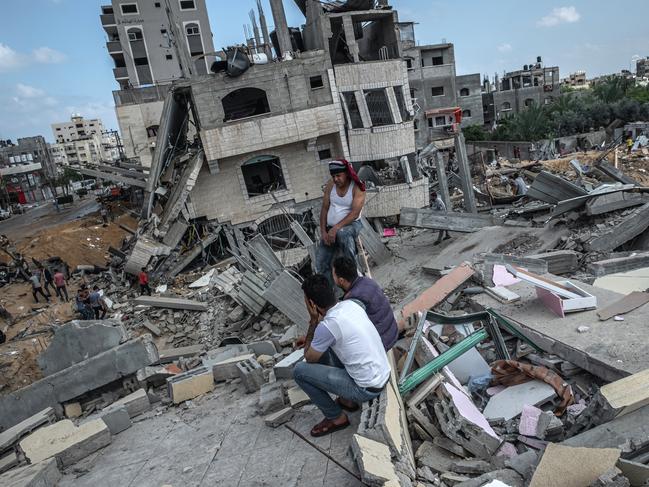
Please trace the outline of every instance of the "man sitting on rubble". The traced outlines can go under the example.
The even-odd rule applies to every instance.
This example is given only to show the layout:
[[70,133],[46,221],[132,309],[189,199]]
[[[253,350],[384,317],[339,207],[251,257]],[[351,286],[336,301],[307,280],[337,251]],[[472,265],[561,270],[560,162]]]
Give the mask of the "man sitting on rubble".
[[527,194],[528,190],[527,186],[522,176],[518,173],[514,173],[512,177],[513,177],[513,186],[515,191],[515,195],[520,196],[524,196]]
[[398,339],[399,332],[396,320],[391,305],[380,286],[373,280],[367,277],[359,276],[357,270],[355,262],[346,257],[340,257],[334,260],[332,273],[335,284],[344,291],[343,300],[352,299],[363,306],[369,319],[377,329],[386,352],[392,348]]
[[356,239],[362,227],[360,218],[365,199],[365,185],[359,179],[350,163],[344,160],[336,160],[329,163],[329,170],[332,178],[325,186],[320,218],[320,231],[322,239],[317,250],[316,266],[319,273],[325,275],[333,287],[333,280],[331,274],[331,264],[337,249],[340,249],[345,256],[356,260]]
[[[302,286],[310,319],[309,327],[305,341],[304,354],[305,361],[297,364],[293,373],[294,379],[324,415],[325,419],[312,428],[311,435],[318,438],[349,426],[350,422],[343,409],[358,409],[355,404],[372,400],[381,393],[390,376],[390,366],[378,332],[360,305],[350,299],[336,303],[334,290],[325,276],[317,274],[306,279]],[[336,401],[332,400],[330,393],[340,397]]]

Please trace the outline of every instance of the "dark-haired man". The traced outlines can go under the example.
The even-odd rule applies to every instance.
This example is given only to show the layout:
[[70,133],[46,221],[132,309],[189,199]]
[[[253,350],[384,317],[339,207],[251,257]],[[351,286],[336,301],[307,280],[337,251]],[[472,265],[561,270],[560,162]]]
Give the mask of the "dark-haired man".
[[335,284],[344,291],[343,300],[354,299],[362,303],[370,320],[377,329],[386,352],[392,348],[398,339],[399,330],[390,303],[380,286],[373,280],[367,277],[358,276],[355,262],[346,257],[338,257],[333,264],[333,277]]
[[[361,306],[350,300],[336,302],[334,290],[325,276],[317,274],[306,279],[302,286],[310,319],[309,327],[305,342],[304,355],[305,361],[297,364],[293,373],[295,382],[299,385],[324,415],[325,419],[312,428],[311,435],[316,437],[326,435],[346,427],[351,423],[342,409],[350,407],[346,401],[361,403],[376,398],[384,388],[390,376],[390,366],[379,335]],[[329,394],[340,396],[338,401],[333,400]]]

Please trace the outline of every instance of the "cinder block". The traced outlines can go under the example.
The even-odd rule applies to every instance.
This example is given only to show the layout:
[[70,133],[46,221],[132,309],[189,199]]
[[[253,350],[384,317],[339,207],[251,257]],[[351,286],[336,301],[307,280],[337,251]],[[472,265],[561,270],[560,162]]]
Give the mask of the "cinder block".
[[118,406],[111,406],[104,410],[100,416],[102,420],[106,423],[112,435],[115,435],[131,427],[132,423],[126,405],[120,405]]
[[275,428],[280,426],[285,423],[291,420],[294,414],[294,408],[288,407],[276,412],[269,415],[264,418],[264,421],[267,426]]
[[271,356],[278,352],[278,351],[273,342],[269,340],[264,340],[266,341],[261,341],[247,344],[249,350],[257,356],[262,355],[269,355]]
[[285,404],[285,399],[284,388],[280,382],[275,382],[271,383],[267,383],[261,386],[258,408],[261,414],[267,414],[278,410],[284,408]]
[[113,403],[110,407],[117,407],[124,405],[126,408],[131,419],[150,409],[150,402],[146,391],[142,388]]
[[21,449],[33,465],[54,456],[62,467],[66,467],[75,463],[101,448],[111,443],[111,434],[106,424],[102,419],[93,420],[76,427],[71,421],[66,419],[49,426],[44,427],[36,431],[21,441],[19,445]]
[[169,396],[176,405],[187,400],[192,399],[200,395],[213,391],[214,387],[214,378],[212,372],[206,367],[199,367],[167,379]]
[[294,408],[297,408],[310,402],[310,398],[298,385],[287,390],[287,394],[290,405]]
[[304,349],[300,349],[293,352],[278,363],[274,367],[275,374],[276,378],[281,379],[279,378],[292,379],[293,370],[296,364],[304,359]]
[[236,365],[239,377],[240,377],[247,393],[252,393],[258,391],[265,382],[263,371],[263,369],[259,363],[253,358],[239,362]]

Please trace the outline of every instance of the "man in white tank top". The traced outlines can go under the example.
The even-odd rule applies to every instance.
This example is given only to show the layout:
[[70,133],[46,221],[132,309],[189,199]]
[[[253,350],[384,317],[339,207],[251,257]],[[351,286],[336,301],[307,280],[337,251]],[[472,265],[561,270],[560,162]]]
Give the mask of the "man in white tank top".
[[[361,306],[353,300],[337,302],[334,291],[325,276],[317,274],[306,279],[302,286],[310,319],[309,328],[304,343],[304,362],[297,363],[293,372],[293,378],[325,416],[324,420],[314,426],[311,432],[312,436],[323,436],[348,426],[350,422],[343,409],[356,410],[359,403],[370,401],[379,395],[388,381],[390,374],[390,366],[379,333]],[[337,401],[333,400],[330,394],[338,396]]]
[[318,272],[326,276],[333,288],[334,286],[331,271],[332,261],[337,249],[341,250],[344,256],[356,261],[356,239],[362,227],[360,219],[362,210],[365,200],[365,186],[358,178],[349,162],[342,160],[336,160],[329,163],[329,168],[332,178],[325,187],[323,201],[320,216],[320,231],[322,238],[317,251],[316,266]]

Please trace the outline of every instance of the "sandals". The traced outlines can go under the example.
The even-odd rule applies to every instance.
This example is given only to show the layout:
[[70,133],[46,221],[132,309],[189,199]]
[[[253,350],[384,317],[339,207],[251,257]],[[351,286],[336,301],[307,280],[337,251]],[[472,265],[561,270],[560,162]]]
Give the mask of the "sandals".
[[354,412],[358,411],[360,408],[359,404],[353,403],[353,406],[350,406],[342,402],[340,397],[338,397],[335,401],[335,403],[339,405],[343,410],[350,412]]
[[345,422],[341,424],[336,424],[332,421],[325,418],[324,420],[317,424],[312,428],[310,433],[312,437],[321,437],[335,432],[344,429],[350,425],[348,417]]

